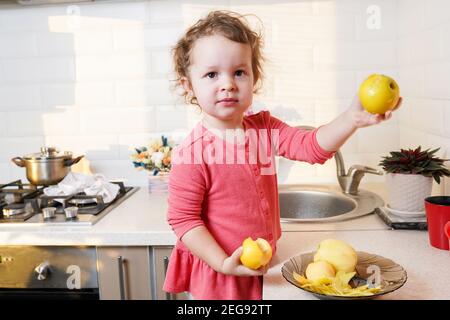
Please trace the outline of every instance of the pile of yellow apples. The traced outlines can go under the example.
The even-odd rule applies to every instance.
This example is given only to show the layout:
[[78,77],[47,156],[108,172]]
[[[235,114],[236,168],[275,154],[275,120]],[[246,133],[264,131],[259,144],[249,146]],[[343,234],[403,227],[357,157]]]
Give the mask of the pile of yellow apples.
[[349,283],[352,278],[356,275],[356,269],[358,258],[356,251],[350,245],[343,241],[334,239],[327,239],[322,241],[319,245],[312,262],[307,265],[305,272],[305,276],[299,274],[294,271],[293,274],[294,279],[300,284],[301,288],[309,290],[318,293],[327,295],[344,296],[369,296],[381,291],[380,287],[369,288],[368,285],[363,285],[356,288],[352,288]]
[[358,261],[357,255],[354,249],[348,244],[341,240],[327,239],[320,243],[314,257],[314,262],[309,263],[305,271],[307,279],[316,280],[325,277],[334,277],[337,271],[350,272],[354,272]]

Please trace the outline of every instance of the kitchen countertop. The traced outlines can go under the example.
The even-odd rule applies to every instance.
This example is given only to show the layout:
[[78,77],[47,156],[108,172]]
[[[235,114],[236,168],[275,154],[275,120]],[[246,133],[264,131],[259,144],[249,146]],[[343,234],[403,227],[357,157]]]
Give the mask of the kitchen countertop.
[[[0,224],[0,245],[63,245],[130,246],[175,245],[176,238],[166,221],[167,201],[167,193],[156,193],[150,194],[146,188],[141,188],[136,192],[92,226],[38,226],[6,223]],[[372,214],[356,219],[332,223],[282,223],[282,231],[313,231],[336,230],[385,230],[389,229],[377,215]],[[384,192],[378,185],[370,185],[366,190]]]
[[166,221],[167,199],[167,193],[158,193],[150,194],[147,188],[141,188],[118,206],[112,210],[93,226],[35,226],[23,224],[0,224],[0,245],[81,245],[104,246],[141,246],[164,245],[175,245],[176,238]]
[[317,250],[317,246],[322,240],[330,238],[339,239],[351,244],[356,250],[376,254],[388,258],[401,265],[406,270],[408,278],[404,286],[393,292],[376,298],[380,299],[450,299],[450,278],[449,274],[450,266],[450,251],[441,250],[430,246],[427,231],[385,230],[376,231],[302,232],[284,232],[277,245],[277,252],[271,262],[271,266],[264,278],[263,299],[271,300],[284,299],[290,300],[301,299],[317,299],[315,296],[296,287],[285,280],[281,273],[281,269],[284,263],[292,257],[300,254]]
[[[403,266],[408,271],[408,280],[405,286],[384,297],[403,299],[432,299],[441,298],[450,299],[450,278],[447,273],[450,268],[450,251],[443,251],[431,247],[428,242],[428,233],[424,231],[408,231],[390,230],[376,214],[370,214],[359,218],[335,223],[282,223],[283,234],[277,246],[278,250],[272,260],[270,269],[264,277],[263,299],[317,299],[288,283],[281,275],[281,265],[291,257],[304,252],[313,251],[321,240],[328,238],[338,238],[352,244],[356,250],[378,254],[391,259]],[[94,225],[89,227],[41,226],[0,224],[0,245],[71,246],[78,245],[101,246],[169,246],[175,244],[176,238],[166,221],[167,193],[149,194],[146,188],[142,188],[129,198],[111,211]],[[365,184],[361,188],[377,193],[386,200],[386,196],[383,184]]]

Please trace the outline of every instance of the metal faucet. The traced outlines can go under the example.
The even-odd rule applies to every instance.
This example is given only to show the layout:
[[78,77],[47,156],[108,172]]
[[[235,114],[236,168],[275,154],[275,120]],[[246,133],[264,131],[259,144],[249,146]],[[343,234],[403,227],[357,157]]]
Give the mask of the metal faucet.
[[[336,168],[337,178],[343,192],[349,194],[355,195],[358,194],[358,188],[362,178],[367,173],[379,175],[383,175],[382,171],[369,167],[361,165],[352,165],[346,175],[345,170],[345,166],[342,154],[338,149],[334,156],[336,163]],[[297,126],[296,128],[307,130],[314,130],[316,127],[308,126]]]

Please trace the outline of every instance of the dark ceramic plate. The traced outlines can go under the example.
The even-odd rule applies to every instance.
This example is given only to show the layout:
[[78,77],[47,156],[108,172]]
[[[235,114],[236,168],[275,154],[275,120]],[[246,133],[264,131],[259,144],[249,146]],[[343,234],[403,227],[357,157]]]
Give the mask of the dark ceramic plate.
[[358,260],[355,277],[350,281],[350,285],[354,287],[366,284],[368,279],[376,274],[373,270],[379,268],[381,291],[370,296],[358,296],[360,297],[347,296],[327,295],[314,292],[305,288],[301,288],[299,283],[293,278],[293,271],[304,276],[307,265],[312,262],[315,252],[310,252],[293,257],[282,266],[282,274],[285,279],[293,285],[321,299],[352,300],[370,299],[393,292],[403,286],[407,280],[407,275],[406,271],[403,267],[391,260],[378,255],[362,252],[357,252]]

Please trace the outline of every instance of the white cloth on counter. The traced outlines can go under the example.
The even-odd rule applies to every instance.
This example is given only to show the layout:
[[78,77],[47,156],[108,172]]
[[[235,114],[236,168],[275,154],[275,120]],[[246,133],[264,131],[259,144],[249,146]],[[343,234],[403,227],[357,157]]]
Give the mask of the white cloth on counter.
[[45,195],[50,196],[65,196],[83,192],[87,195],[91,196],[102,195],[104,203],[109,203],[115,199],[119,191],[120,187],[116,184],[108,182],[105,176],[100,174],[89,175],[85,174],[69,172],[63,180],[56,185],[50,186],[43,190]]

